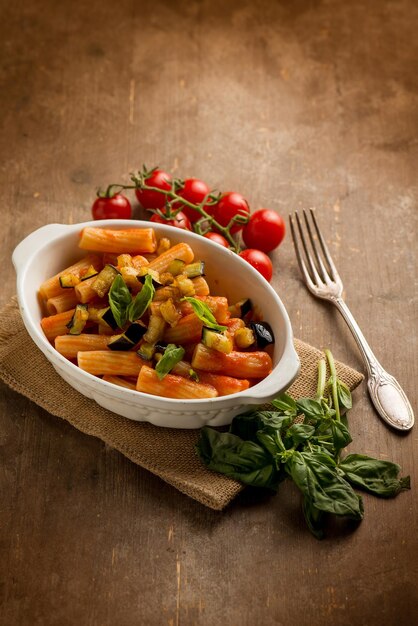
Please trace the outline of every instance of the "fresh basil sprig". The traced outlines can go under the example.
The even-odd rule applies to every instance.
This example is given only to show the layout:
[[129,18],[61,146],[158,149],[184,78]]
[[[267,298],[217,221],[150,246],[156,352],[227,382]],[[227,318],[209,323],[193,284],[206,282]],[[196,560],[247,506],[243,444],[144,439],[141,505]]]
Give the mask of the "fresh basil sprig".
[[122,328],[125,324],[128,318],[128,314],[127,312],[132,300],[130,292],[124,280],[120,274],[118,274],[113,281],[109,291],[109,303],[112,313],[119,328]]
[[155,370],[159,379],[162,380],[173,368],[179,361],[181,361],[185,353],[185,349],[183,347],[179,347],[174,344],[168,344],[161,359],[158,362],[155,367]]
[[141,290],[135,297],[130,304],[128,308],[127,314],[130,321],[133,322],[141,318],[150,304],[153,298],[155,292],[155,288],[152,281],[153,280],[151,275],[147,274],[145,278],[144,284]]
[[363,503],[361,497],[354,491],[355,487],[384,498],[393,497],[410,486],[409,477],[399,477],[400,467],[393,463],[358,454],[350,454],[341,460],[341,450],[351,442],[345,411],[352,406],[351,394],[347,386],[338,380],[332,353],[325,351],[331,374],[327,383],[325,375],[326,367],[324,359],[318,363],[318,386],[315,398],[303,398],[295,400],[285,393],[272,401],[272,410],[254,410],[234,418],[228,433],[219,432],[207,427],[203,428],[197,447],[198,456],[207,467],[249,485],[277,490],[279,483],[286,477],[291,478],[303,495],[302,508],[308,527],[317,538],[323,538],[326,515],[332,514],[360,521],[363,517]]
[[141,290],[133,299],[129,290],[122,276],[118,274],[113,281],[109,293],[109,302],[111,310],[119,328],[123,328],[127,321],[135,322],[142,317],[152,300],[155,292],[154,286],[152,283],[152,276],[148,274],[145,279],[144,284]]
[[227,327],[218,324],[215,317],[209,307],[204,302],[193,297],[188,296],[181,299],[190,303],[196,316],[203,322],[204,326],[220,332],[227,330]]

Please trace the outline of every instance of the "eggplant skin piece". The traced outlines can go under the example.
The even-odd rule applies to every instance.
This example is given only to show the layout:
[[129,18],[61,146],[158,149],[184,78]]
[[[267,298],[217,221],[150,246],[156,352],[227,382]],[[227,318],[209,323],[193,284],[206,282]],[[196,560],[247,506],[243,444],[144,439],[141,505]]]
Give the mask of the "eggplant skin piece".
[[132,323],[125,331],[124,333],[120,334],[115,337],[109,342],[108,347],[110,350],[121,351],[127,351],[134,347],[140,340],[147,330],[146,326],[138,323]]
[[114,317],[110,307],[104,312],[102,316],[102,320],[115,331],[118,327],[118,325]]
[[264,348],[268,345],[272,345],[275,341],[274,334],[270,325],[264,321],[259,322],[250,322],[249,326],[253,331],[256,340],[256,344],[258,348]]
[[127,351],[131,349],[135,344],[123,334],[121,334],[111,340],[108,344],[108,349],[115,351]]
[[143,324],[134,322],[125,330],[124,335],[131,341],[135,344],[138,343],[143,336],[147,331],[147,327]]

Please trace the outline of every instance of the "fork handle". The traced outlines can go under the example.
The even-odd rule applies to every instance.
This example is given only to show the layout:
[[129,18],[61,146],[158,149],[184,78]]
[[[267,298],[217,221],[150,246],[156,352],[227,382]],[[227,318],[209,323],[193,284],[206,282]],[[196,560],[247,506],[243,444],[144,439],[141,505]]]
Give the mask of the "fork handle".
[[366,365],[368,374],[368,379],[367,383],[370,396],[373,403],[378,413],[384,421],[394,428],[401,431],[407,431],[411,429],[414,423],[414,413],[406,395],[397,380],[384,369],[372,351],[361,330],[344,300],[340,297],[337,297],[332,300],[346,321],[359,347]]

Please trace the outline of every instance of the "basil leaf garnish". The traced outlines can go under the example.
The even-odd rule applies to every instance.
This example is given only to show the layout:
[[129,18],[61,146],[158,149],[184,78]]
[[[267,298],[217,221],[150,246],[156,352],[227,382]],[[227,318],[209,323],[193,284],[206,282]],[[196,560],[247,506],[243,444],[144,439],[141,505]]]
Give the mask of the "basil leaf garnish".
[[350,484],[335,471],[335,462],[326,454],[319,452],[295,451],[288,463],[290,475],[303,494],[309,498],[315,508],[319,510],[349,517],[353,519],[362,519],[363,513],[362,500],[354,491]]
[[114,318],[117,323],[119,328],[122,328],[125,324],[127,320],[127,310],[132,300],[130,292],[124,280],[121,275],[117,275],[113,281],[109,291],[109,304]]
[[220,472],[232,478],[239,480],[248,485],[273,489],[277,488],[277,473],[272,457],[262,446],[250,441],[244,441],[240,438],[230,433],[223,433],[204,426],[201,432],[201,436],[196,448],[198,455],[209,469]]
[[400,466],[394,463],[387,461],[375,459],[366,455],[356,454],[350,454],[339,463],[339,467],[344,473],[345,479],[355,486],[375,495],[388,498],[396,496],[401,491],[410,488],[410,481],[409,477],[399,478]]
[[339,380],[337,380],[337,388],[338,400],[341,406],[348,410],[352,408],[352,400],[351,393],[349,389],[346,384]]
[[144,284],[141,290],[135,297],[130,304],[128,308],[127,314],[130,321],[133,322],[141,318],[150,304],[153,298],[155,292],[155,288],[153,284],[153,280],[151,275],[147,273]]
[[155,370],[159,379],[162,380],[183,357],[185,353],[184,347],[178,347],[174,344],[168,344],[161,359],[160,359],[155,367]]
[[215,317],[210,309],[205,303],[198,299],[193,297],[185,297],[181,299],[190,303],[196,316],[203,322],[204,326],[221,332],[227,330],[227,327],[218,324]]
[[318,383],[316,396],[312,398],[300,398],[296,401],[285,393],[272,401],[272,410],[255,408],[234,418],[227,433],[204,427],[197,445],[198,456],[208,468],[255,487],[266,487],[276,490],[283,479],[289,476],[301,492],[303,512],[309,529],[318,539],[323,537],[326,516],[330,514],[361,520],[363,516],[363,501],[352,487],[362,489],[376,496],[392,497],[411,486],[409,476],[400,478],[398,465],[359,454],[351,454],[340,460],[341,449],[351,442],[345,410],[351,407],[351,393],[345,384],[338,380],[332,355],[326,350],[331,376],[326,386],[324,375],[324,366],[318,367]]

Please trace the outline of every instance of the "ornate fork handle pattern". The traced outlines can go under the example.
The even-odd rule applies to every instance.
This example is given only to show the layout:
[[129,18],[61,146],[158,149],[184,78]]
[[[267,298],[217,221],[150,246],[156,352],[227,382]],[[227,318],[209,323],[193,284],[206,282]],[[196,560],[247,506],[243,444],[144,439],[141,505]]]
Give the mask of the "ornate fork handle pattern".
[[337,307],[347,323],[355,339],[363,357],[368,373],[368,388],[371,399],[378,413],[385,422],[395,429],[406,432],[411,429],[414,423],[414,413],[405,393],[394,377],[387,373],[376,358],[349,309],[342,297],[343,289],[343,284],[317,222],[314,210],[310,209],[309,218],[307,212],[303,210],[304,228],[297,211],[289,217],[292,237],[298,263],[305,283],[309,291],[316,297],[330,301]]
[[367,368],[368,376],[367,384],[370,396],[375,407],[382,419],[395,429],[407,431],[411,429],[414,423],[414,414],[411,406],[403,390],[397,380],[384,369],[374,354],[366,340],[361,330],[344,300],[340,297],[331,297],[330,300],[339,310],[347,323],[359,347]]

